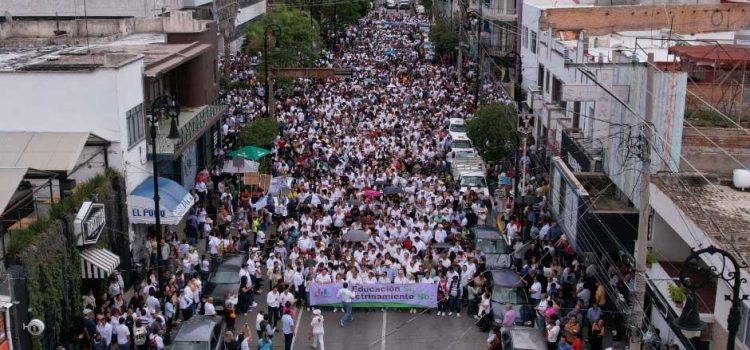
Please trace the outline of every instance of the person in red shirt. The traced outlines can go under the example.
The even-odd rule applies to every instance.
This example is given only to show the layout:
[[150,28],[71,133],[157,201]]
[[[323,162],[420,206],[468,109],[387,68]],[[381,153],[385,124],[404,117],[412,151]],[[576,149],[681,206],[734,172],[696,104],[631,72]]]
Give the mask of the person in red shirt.
[[573,341],[571,344],[572,349],[575,350],[583,350],[583,346],[582,341],[580,337],[574,337]]

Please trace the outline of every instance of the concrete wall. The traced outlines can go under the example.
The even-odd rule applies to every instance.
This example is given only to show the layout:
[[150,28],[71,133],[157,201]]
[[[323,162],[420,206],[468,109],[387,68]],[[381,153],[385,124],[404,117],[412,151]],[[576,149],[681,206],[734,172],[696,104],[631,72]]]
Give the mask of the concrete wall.
[[[711,4],[699,5],[673,5],[597,7],[552,8],[545,10],[539,19],[541,29],[552,27],[556,30],[576,30],[585,29],[589,35],[601,35],[610,33],[614,31],[641,30],[652,28],[672,28],[675,33],[684,34],[714,31],[734,31],[750,25],[750,9],[746,4],[732,3],[717,4],[715,0],[705,0]],[[697,1],[702,4],[702,0]]]
[[218,98],[219,90],[217,54],[217,26],[213,22],[208,25],[208,30],[197,33],[169,33],[167,36],[167,43],[190,43],[198,41],[204,44],[211,44],[211,49],[199,56],[191,60],[187,63],[177,68],[175,76],[179,77],[180,101],[181,105],[188,107],[198,107],[212,102]]
[[686,105],[688,110],[692,111],[703,110],[709,110],[706,103],[732,118],[736,121],[740,117],[748,121],[748,116],[750,108],[750,102],[745,97],[745,91],[748,87],[731,81],[738,82],[739,80],[730,79],[728,82],[722,84],[718,83],[689,83],[688,90],[697,96],[689,95],[687,98]]
[[[50,39],[49,43],[80,41],[87,33],[90,38],[119,37],[139,33],[154,33],[167,32],[182,33],[203,31],[211,21],[193,20],[191,11],[173,11],[168,17],[127,18],[115,19],[64,20],[58,21],[50,20],[28,21],[16,21],[0,23],[0,40],[42,38]],[[55,37],[55,30],[66,31],[66,35]]]
[[93,17],[152,17],[161,14],[163,8],[167,11],[183,8],[183,0],[97,0],[85,2],[81,0],[3,0],[1,4],[0,9],[9,11],[12,16],[39,17],[52,17],[56,15],[67,17],[82,16],[87,15]]
[[655,213],[653,217],[652,228],[652,247],[659,261],[683,261],[690,253],[690,248],[680,237],[664,220],[661,216]]

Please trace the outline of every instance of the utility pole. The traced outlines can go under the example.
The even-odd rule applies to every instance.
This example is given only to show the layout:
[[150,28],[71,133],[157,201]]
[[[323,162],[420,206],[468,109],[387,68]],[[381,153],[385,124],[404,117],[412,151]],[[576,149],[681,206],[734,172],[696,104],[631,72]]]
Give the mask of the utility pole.
[[480,101],[480,92],[482,77],[482,59],[481,40],[482,24],[483,26],[482,9],[483,5],[480,1],[478,8],[479,13],[477,17],[477,43],[476,41],[477,49],[477,74],[475,82],[475,110],[478,109]]
[[644,309],[646,282],[645,276],[650,212],[650,196],[649,189],[651,181],[651,160],[650,156],[651,148],[651,129],[654,101],[654,53],[648,53],[647,74],[646,86],[647,92],[643,130],[640,142],[640,155],[642,162],[639,202],[639,218],[638,233],[635,250],[636,270],[635,278],[636,288],[634,295],[631,325],[636,328],[630,332],[630,349],[640,349],[641,343],[641,332],[644,316]]
[[518,132],[521,137],[522,150],[523,154],[519,163],[521,168],[520,190],[519,191],[521,203],[524,203],[523,198],[527,193],[525,188],[527,176],[527,164],[524,163],[527,156],[527,150],[528,136],[532,131],[532,127],[528,124],[530,124],[531,116],[527,114],[522,115],[523,122],[523,126],[519,125]]

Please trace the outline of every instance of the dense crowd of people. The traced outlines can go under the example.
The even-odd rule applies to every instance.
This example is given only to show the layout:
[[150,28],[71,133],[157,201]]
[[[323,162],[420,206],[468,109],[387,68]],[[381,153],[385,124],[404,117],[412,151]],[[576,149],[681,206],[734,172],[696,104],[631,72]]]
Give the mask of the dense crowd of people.
[[[320,67],[352,67],[352,77],[334,80],[297,79],[289,95],[279,94],[274,107],[280,134],[269,155],[272,175],[292,177],[290,188],[272,195],[267,189],[242,187],[235,176],[221,173],[221,166],[199,173],[194,190],[197,205],[186,220],[184,235],[166,234],[163,251],[158,253],[156,242],[150,241],[152,260],[163,258],[168,263],[161,289],[153,272],[127,301],[122,276],[112,275],[105,295],[84,297],[87,331],[107,347],[116,344],[122,349],[163,349],[175,325],[197,314],[223,316],[230,332],[224,342],[243,350],[251,348],[269,349],[275,340],[290,345],[296,308],[305,307],[314,313],[312,328],[316,346],[324,347],[322,310],[310,306],[306,290],[311,283],[367,284],[372,283],[434,283],[438,285],[437,316],[471,316],[484,331],[491,331],[487,344],[490,349],[500,349],[503,332],[494,329],[491,302],[491,282],[487,280],[485,255],[466,242],[467,230],[477,224],[494,225],[496,216],[512,249],[512,268],[518,271],[529,294],[533,316],[527,319],[508,304],[502,326],[531,323],[544,332],[550,349],[580,349],[584,333],[591,349],[601,349],[607,321],[603,309],[608,303],[602,284],[595,277],[596,268],[611,268],[610,276],[630,275],[626,266],[599,267],[578,258],[546,206],[549,187],[543,174],[528,180],[528,194],[537,198],[534,203],[517,209],[511,188],[502,177],[514,177],[512,166],[491,167],[487,179],[500,189],[489,196],[470,190],[461,192],[449,172],[450,136],[446,129],[449,118],[469,118],[475,109],[470,79],[459,84],[453,67],[430,63],[419,56],[417,18],[375,11],[333,38],[335,45],[317,62]],[[265,115],[264,88],[255,73],[255,65],[263,59],[259,55],[243,54],[231,57],[231,79],[244,84],[225,93],[230,108],[222,121],[222,149],[216,155],[220,165],[237,146],[236,136],[241,128]],[[226,295],[222,313],[201,291],[212,267],[231,254],[248,254],[240,272],[240,289]],[[481,86],[490,100],[503,103],[512,102],[490,83]],[[257,311],[255,327],[235,327],[237,316]],[[341,326],[351,318],[351,295],[343,294]],[[342,238],[352,231],[364,231],[367,238],[353,243]],[[428,317],[429,310],[408,310]],[[266,305],[265,311],[257,307],[261,299]],[[530,171],[534,162],[522,162]]]

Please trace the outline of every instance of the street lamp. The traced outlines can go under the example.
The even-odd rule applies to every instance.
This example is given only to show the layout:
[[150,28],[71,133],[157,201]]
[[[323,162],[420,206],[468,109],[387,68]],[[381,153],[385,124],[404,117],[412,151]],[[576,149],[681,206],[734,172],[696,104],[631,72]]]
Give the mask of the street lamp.
[[157,126],[159,122],[167,118],[170,118],[170,131],[167,137],[170,139],[176,139],[180,137],[178,129],[178,119],[180,111],[178,102],[172,97],[168,95],[162,95],[153,100],[151,104],[151,116],[148,120],[150,125],[150,133],[152,144],[153,179],[154,183],[154,205],[157,248],[157,259],[156,263],[158,288],[161,293],[162,285],[162,272],[160,267],[162,259],[161,252],[161,246],[162,234],[160,219],[160,202],[158,177],[157,144]]
[[[726,295],[725,300],[732,302],[728,317],[728,335],[727,350],[735,350],[735,341],[740,321],[740,308],[743,301],[748,299],[748,295],[741,294],[741,283],[747,283],[746,279],[742,277],[740,269],[744,267],[729,253],[713,246],[692,252],[684,262],[680,275],[680,282],[690,290],[685,306],[680,317],[675,325],[684,331],[697,331],[703,329],[704,325],[700,320],[695,299],[695,291],[707,285],[715,279],[722,279],[732,287],[732,295]],[[713,266],[701,267],[701,254],[719,255],[722,262],[720,267]],[[731,270],[727,269],[727,260],[731,263]]]
[[271,99],[270,98],[271,93],[270,91],[269,68],[268,43],[269,38],[269,34],[273,34],[276,39],[275,44],[275,49],[279,49],[280,47],[281,28],[275,24],[269,24],[264,31],[264,60],[265,82],[265,88],[266,116],[273,116],[272,107],[270,104]]

